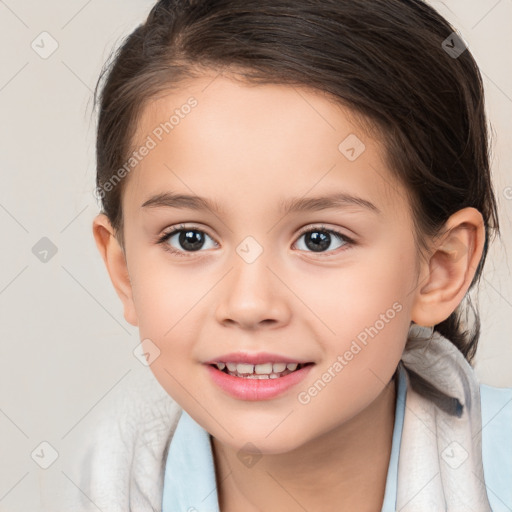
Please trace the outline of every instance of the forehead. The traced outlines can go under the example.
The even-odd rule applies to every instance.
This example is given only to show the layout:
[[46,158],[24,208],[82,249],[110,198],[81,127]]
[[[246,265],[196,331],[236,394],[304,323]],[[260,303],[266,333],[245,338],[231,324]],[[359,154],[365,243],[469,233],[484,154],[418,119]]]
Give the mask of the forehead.
[[385,165],[385,151],[381,141],[361,125],[352,111],[320,91],[277,84],[252,85],[220,75],[211,74],[191,81],[149,102],[142,111],[132,143],[135,151],[145,145],[151,148],[131,171],[125,193],[126,206],[135,205],[139,207],[149,196],[168,191],[207,196],[226,209],[247,205],[248,200],[280,204],[288,197],[315,196],[336,190],[363,196],[384,210],[406,204],[404,189]]

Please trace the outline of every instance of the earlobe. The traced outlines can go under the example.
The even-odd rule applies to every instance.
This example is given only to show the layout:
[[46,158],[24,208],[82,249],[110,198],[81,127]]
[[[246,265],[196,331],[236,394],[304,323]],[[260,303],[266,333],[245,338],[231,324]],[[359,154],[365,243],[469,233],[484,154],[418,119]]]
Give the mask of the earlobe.
[[98,214],[93,221],[93,233],[97,247],[104,262],[115,290],[123,304],[124,310],[124,316],[127,322],[134,326],[138,326],[138,320],[136,314],[133,300],[132,287],[126,261],[124,252],[115,235],[114,230],[108,218],[105,214]]
[[447,220],[443,233],[433,241],[433,246],[429,260],[423,267],[422,278],[418,283],[415,291],[415,297],[411,314],[411,318],[415,323],[425,326],[433,326],[447,319],[460,303],[468,290],[482,256],[485,238],[485,227],[481,213],[473,207],[467,207],[456,212]]

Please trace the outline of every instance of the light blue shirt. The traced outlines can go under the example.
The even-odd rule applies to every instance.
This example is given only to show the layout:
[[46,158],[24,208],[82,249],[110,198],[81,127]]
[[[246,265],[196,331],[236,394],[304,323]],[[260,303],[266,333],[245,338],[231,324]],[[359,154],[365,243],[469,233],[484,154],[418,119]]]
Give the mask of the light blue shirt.
[[[219,512],[218,498],[215,475],[215,469],[209,433],[193,420],[184,410],[171,441],[166,462],[163,491],[162,512]],[[493,512],[512,512],[512,388],[498,388],[481,384],[482,424],[482,451],[485,480],[490,504]],[[381,512],[395,512],[396,507],[398,464],[405,408],[406,382],[405,370],[401,364],[398,367],[398,377],[397,396],[391,453],[388,468],[384,500]]]

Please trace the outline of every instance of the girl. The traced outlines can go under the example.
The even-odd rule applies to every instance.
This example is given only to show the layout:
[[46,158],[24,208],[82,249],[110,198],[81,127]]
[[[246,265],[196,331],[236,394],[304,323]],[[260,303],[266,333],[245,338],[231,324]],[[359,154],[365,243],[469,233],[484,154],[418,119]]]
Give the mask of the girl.
[[97,139],[97,191],[103,206],[93,225],[95,240],[123,306],[125,319],[140,330],[141,352],[168,400],[143,395],[111,416],[121,432],[100,428],[84,463],[82,490],[94,507],[103,510],[224,511],[492,511],[512,509],[512,390],[480,385],[471,366],[479,337],[479,320],[467,294],[480,278],[491,238],[500,230],[491,182],[482,79],[470,51],[446,20],[420,0],[160,0],[119,50],[98,83],[100,112]]

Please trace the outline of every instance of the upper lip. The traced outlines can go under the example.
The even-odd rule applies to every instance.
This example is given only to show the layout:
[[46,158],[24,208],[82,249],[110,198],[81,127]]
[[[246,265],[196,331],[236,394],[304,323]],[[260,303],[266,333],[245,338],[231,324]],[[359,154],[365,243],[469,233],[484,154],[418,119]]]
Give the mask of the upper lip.
[[214,364],[220,362],[246,363],[253,364],[260,364],[269,362],[305,364],[312,361],[303,360],[281,355],[264,352],[255,353],[239,352],[234,352],[232,353],[224,354],[208,361],[204,364]]

